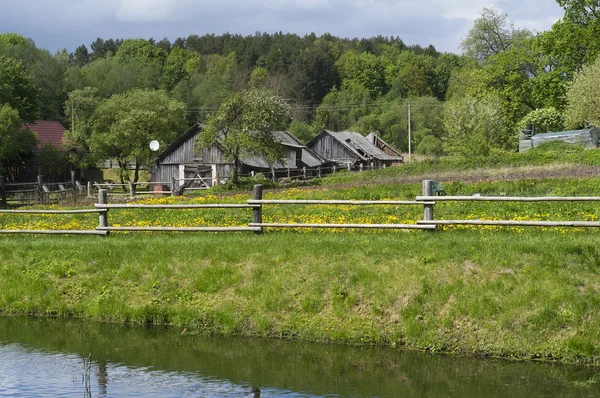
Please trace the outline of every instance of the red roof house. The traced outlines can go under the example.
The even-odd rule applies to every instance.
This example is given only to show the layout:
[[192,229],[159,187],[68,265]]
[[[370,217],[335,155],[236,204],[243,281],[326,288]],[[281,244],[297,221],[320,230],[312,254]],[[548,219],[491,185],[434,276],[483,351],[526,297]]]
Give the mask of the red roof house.
[[23,124],[22,130],[27,129],[27,128],[37,133],[37,137],[39,142],[38,149],[49,143],[57,149],[62,149],[62,140],[65,128],[59,121],[49,121],[39,120],[29,124]]

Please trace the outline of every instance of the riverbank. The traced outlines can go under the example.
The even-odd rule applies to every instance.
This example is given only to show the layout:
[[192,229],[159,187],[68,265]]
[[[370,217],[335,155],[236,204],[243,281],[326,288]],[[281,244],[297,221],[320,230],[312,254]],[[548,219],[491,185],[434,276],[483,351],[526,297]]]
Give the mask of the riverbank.
[[106,238],[0,236],[0,311],[6,314],[29,314],[41,316],[78,317],[111,322],[165,323],[187,328],[188,332],[266,336],[344,343],[405,345],[426,350],[505,357],[597,363],[600,356],[600,252],[597,234],[575,231],[481,231],[460,230],[439,232],[317,233],[277,232],[260,235],[231,234],[181,235],[117,235]]

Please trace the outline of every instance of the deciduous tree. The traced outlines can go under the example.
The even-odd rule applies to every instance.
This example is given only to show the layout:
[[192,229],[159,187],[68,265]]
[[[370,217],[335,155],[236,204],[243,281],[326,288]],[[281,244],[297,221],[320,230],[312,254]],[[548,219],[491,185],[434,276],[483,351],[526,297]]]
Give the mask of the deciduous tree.
[[94,113],[92,119],[91,134],[88,140],[88,147],[98,156],[104,158],[116,158],[120,168],[121,183],[128,179],[127,170],[129,165],[134,165],[134,183],[138,181],[140,167],[151,163],[155,155],[149,148],[150,141],[157,140],[164,145],[173,141],[185,129],[185,104],[170,98],[164,91],[134,90],[125,94],[114,95],[109,99],[100,104]]
[[198,148],[205,148],[215,144],[219,146],[228,160],[234,162],[232,181],[236,185],[239,181],[240,160],[247,156],[264,156],[271,165],[282,158],[282,148],[280,143],[276,141],[271,132],[287,127],[289,119],[289,106],[280,98],[273,95],[268,90],[256,89],[252,89],[236,94],[222,105],[198,136]]
[[509,49],[513,43],[533,35],[526,29],[516,29],[513,23],[508,20],[507,14],[504,14],[494,8],[483,8],[478,19],[476,19],[474,25],[469,32],[466,38],[462,41],[461,46],[465,54],[482,62],[486,60],[490,56],[501,53]]
[[567,114],[567,118],[570,123],[577,126],[587,126],[600,127],[600,56],[594,64],[583,68],[575,77],[567,92],[568,105]]

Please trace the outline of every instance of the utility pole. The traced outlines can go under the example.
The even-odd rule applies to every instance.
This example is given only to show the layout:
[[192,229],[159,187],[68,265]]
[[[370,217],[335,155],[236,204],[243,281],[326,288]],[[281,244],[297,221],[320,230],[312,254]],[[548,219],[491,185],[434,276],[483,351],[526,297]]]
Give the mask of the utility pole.
[[408,101],[408,161],[410,164],[411,160],[411,104],[409,99]]

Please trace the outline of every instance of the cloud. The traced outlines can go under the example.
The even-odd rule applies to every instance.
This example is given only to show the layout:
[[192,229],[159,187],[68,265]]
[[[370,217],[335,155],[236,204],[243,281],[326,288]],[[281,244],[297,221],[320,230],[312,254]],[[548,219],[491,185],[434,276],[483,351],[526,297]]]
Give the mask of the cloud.
[[553,0],[402,0],[151,0],[22,0],[18,2],[1,0],[0,26],[3,31],[15,31],[31,37],[40,45],[53,50],[66,47],[71,51],[82,43],[90,43],[97,37],[108,38],[149,37],[174,39],[179,36],[186,37],[191,34],[221,33],[288,32],[302,35],[312,32],[319,34],[328,33],[345,37],[398,36],[408,44],[433,45],[441,51],[458,51],[459,45],[483,7],[495,7],[508,14],[509,19],[515,21],[516,26],[541,31],[549,28],[564,12]]
[[176,6],[176,2],[172,0],[122,0],[116,12],[117,17],[120,21],[129,22],[161,22],[176,19],[176,15],[174,13]]

